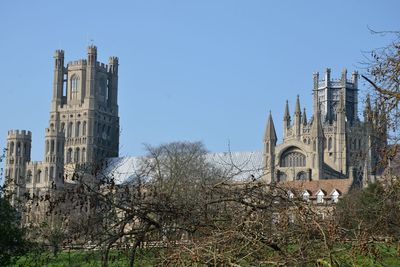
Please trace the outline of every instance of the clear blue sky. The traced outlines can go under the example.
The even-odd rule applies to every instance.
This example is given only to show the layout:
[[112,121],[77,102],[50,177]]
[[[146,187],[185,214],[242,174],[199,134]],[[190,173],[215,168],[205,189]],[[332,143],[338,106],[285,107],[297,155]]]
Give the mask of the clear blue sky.
[[0,55],[1,95],[0,145],[5,147],[7,129],[27,129],[33,132],[32,160],[43,160],[44,130],[48,122],[53,80],[53,54],[55,49],[65,49],[66,62],[86,57],[86,48],[91,38],[98,47],[98,59],[105,63],[111,55],[120,57],[119,88],[119,102],[121,123],[120,156],[143,154],[143,142],[154,145],[178,140],[203,141],[210,151],[226,151],[229,141],[233,151],[260,150],[268,111],[272,110],[279,138],[281,134],[282,117],[285,100],[289,99],[292,113],[296,94],[300,94],[302,106],[306,106],[311,117],[311,99],[312,73],[330,67],[334,78],[338,78],[343,67],[351,71],[359,68],[359,62],[363,60],[362,52],[387,44],[389,38],[371,35],[367,27],[379,30],[399,30],[400,1],[260,1],[205,0],[157,1],[24,1],[3,1],[0,5]]

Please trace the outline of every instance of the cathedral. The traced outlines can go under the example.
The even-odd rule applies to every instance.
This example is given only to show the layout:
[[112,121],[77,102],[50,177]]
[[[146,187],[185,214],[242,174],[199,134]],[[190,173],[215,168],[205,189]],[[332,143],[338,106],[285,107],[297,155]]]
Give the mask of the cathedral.
[[[283,138],[281,143],[277,145],[277,136],[272,116],[269,116],[264,137],[264,150],[259,152],[210,153],[207,158],[217,164],[227,162],[227,158],[234,160],[236,166],[246,165],[248,173],[252,172],[251,177],[260,177],[268,183],[293,182],[300,181],[304,184],[319,181],[340,181],[353,186],[361,186],[374,181],[379,173],[377,148],[386,143],[386,139],[378,135],[378,128],[384,127],[376,107],[372,108],[369,98],[366,99],[363,122],[358,118],[358,74],[353,72],[350,79],[347,78],[347,71],[343,70],[340,79],[334,81],[328,68],[322,80],[316,72],[313,78],[313,116],[308,120],[305,109],[301,110],[299,96],[297,98],[292,118],[287,101],[283,121]],[[61,189],[74,183],[72,178],[75,170],[82,165],[96,163],[103,159],[112,158],[118,165],[119,172],[127,174],[136,157],[118,159],[119,147],[118,82],[118,57],[110,57],[108,64],[97,62],[97,47],[92,45],[87,48],[87,58],[64,64],[64,50],[56,50],[54,56],[54,73],[53,92],[48,126],[45,130],[45,153],[43,161],[31,161],[31,132],[24,130],[9,130],[7,137],[7,150],[5,171],[7,184],[11,193],[11,202],[14,206],[26,194],[39,196],[53,188]],[[340,187],[330,184],[333,189]],[[315,190],[321,190],[318,184]]]
[[346,68],[342,71],[340,79],[331,79],[331,69],[326,69],[323,79],[319,78],[319,73],[313,73],[313,116],[308,121],[305,109],[301,110],[299,97],[297,96],[293,117],[290,115],[288,101],[286,103],[283,121],[283,138],[281,143],[277,145],[277,137],[273,120],[270,112],[265,132],[263,157],[264,163],[264,176],[267,182],[308,181],[348,179],[352,182],[352,186],[362,186],[375,181],[380,171],[378,166],[379,156],[378,149],[386,144],[386,139],[380,134],[385,127],[385,123],[376,107],[372,110],[369,96],[367,96],[364,111],[364,121],[360,120],[358,116],[358,73],[354,71],[348,80]]

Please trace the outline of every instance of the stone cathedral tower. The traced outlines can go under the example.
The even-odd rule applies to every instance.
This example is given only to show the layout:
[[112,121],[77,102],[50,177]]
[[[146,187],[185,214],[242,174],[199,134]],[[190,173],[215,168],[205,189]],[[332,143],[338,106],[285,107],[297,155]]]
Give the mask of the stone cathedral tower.
[[319,73],[315,73],[313,77],[313,116],[310,121],[307,120],[306,111],[301,112],[299,96],[297,97],[292,122],[289,110],[289,105],[286,101],[283,123],[283,142],[278,144],[271,114],[269,117],[264,138],[264,177],[267,182],[293,181],[300,180],[310,181],[332,179],[352,179],[354,183],[360,186],[375,180],[378,171],[378,148],[386,145],[385,134],[379,136],[378,129],[385,123],[378,111],[372,111],[369,96],[366,101],[363,122],[358,117],[358,72],[352,72],[351,79],[347,79],[347,70],[343,70],[339,80],[331,80],[331,70],[327,69],[323,80],[319,80]]
[[31,135],[30,131],[8,131],[7,144],[8,149],[6,165],[6,176],[11,193],[12,199],[20,198],[25,192],[39,196],[55,187],[62,188],[72,177],[68,174],[72,172],[79,166],[96,164],[102,159],[109,157],[118,157],[119,143],[119,122],[117,98],[118,94],[118,57],[110,57],[108,65],[97,61],[97,47],[92,45],[87,48],[87,58],[64,64],[64,50],[56,50],[54,56],[54,79],[50,115],[48,126],[45,130],[45,153],[43,162],[30,161]]

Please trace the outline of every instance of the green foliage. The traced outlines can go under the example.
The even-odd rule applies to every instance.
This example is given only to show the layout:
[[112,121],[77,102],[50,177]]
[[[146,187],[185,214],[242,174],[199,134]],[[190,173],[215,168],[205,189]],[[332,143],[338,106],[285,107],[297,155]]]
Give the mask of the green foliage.
[[19,219],[17,211],[12,207],[7,200],[0,196],[0,266],[6,266],[12,263],[16,256],[23,255],[27,251],[29,247],[29,243],[25,240],[24,236],[25,236],[24,230],[20,228],[19,223]]
[[391,181],[381,182],[371,184],[365,189],[353,192],[349,194],[339,202],[336,211],[336,215],[339,221],[340,226],[346,229],[347,238],[366,238],[374,236],[378,236],[392,238],[398,238],[400,231],[400,226],[398,222],[400,215],[400,184],[396,178]]
[[[80,250],[66,250],[55,256],[51,252],[30,253],[18,259],[14,265],[15,266],[34,267],[38,266],[57,267],[68,267],[98,267],[102,266],[101,259],[102,254],[99,250],[94,251]],[[126,251],[119,251],[113,250],[110,252],[109,267],[117,267],[128,266],[129,258],[129,253]],[[153,262],[154,256],[151,249],[138,252],[142,256],[135,266],[154,266]]]

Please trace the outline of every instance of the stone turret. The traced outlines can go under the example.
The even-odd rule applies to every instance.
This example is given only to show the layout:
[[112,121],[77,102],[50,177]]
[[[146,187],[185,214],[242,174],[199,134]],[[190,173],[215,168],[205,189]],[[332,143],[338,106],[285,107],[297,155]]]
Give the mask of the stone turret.
[[62,104],[63,99],[64,71],[64,51],[62,50],[56,50],[54,54],[54,71],[53,90],[52,109],[56,109],[56,107]]
[[298,139],[300,139],[301,129],[301,113],[300,104],[299,95],[297,95],[295,109],[294,116],[294,120],[293,125],[295,137]]
[[306,126],[307,125],[307,121],[306,108],[303,109],[302,122],[303,126]]
[[30,161],[31,155],[31,142],[32,136],[30,131],[22,130],[9,130],[7,137],[7,149],[5,169],[6,179],[7,193],[10,198],[10,202],[14,207],[19,208],[19,203],[25,191],[26,183],[25,179],[26,173],[26,163]]
[[321,113],[318,104],[317,108],[314,112],[314,116],[311,128],[312,150],[312,166],[313,170],[312,175],[312,180],[318,180],[323,178],[323,174],[324,152],[324,136],[321,119]]
[[283,137],[285,138],[287,136],[288,132],[289,129],[291,124],[291,120],[289,110],[289,105],[288,100],[286,100],[286,104],[284,113],[283,124]]
[[336,134],[336,138],[338,146],[338,152],[337,150],[338,158],[338,170],[341,174],[346,175],[348,174],[347,163],[347,151],[346,128],[346,116],[344,98],[343,92],[341,95],[340,93],[339,104],[337,109],[336,130],[337,128]]
[[274,173],[275,175],[275,149],[277,141],[277,138],[274,124],[271,112],[270,110],[264,136],[264,170],[264,179],[269,183],[275,180]]

